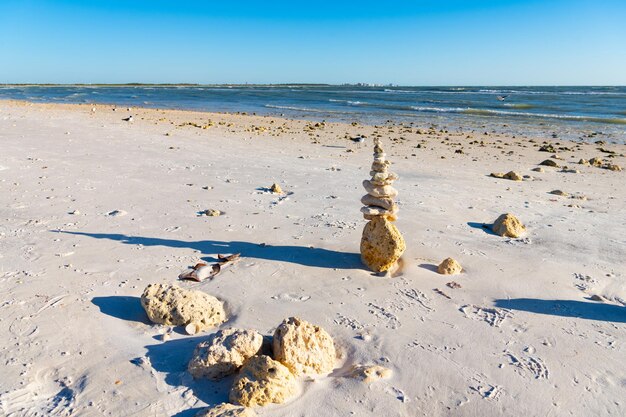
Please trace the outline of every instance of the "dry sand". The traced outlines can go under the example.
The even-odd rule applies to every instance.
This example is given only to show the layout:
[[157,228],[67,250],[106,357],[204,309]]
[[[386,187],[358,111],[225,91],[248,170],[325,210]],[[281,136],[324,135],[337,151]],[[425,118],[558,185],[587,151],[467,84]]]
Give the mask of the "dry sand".
[[[221,382],[194,381],[185,368],[196,344],[210,333],[188,336],[181,329],[149,324],[138,299],[147,283],[176,282],[179,273],[202,259],[212,261],[220,254],[242,253],[242,258],[208,282],[179,282],[184,288],[201,289],[225,301],[230,318],[222,327],[253,328],[268,336],[285,317],[297,315],[328,330],[343,355],[331,376],[299,379],[301,393],[288,403],[256,409],[259,416],[626,416],[626,173],[575,164],[580,158],[607,157],[598,147],[618,153],[610,161],[625,166],[625,145],[578,144],[543,138],[509,138],[481,132],[456,134],[392,125],[379,128],[330,123],[316,129],[306,122],[264,117],[137,109],[112,111],[112,106],[47,105],[0,101],[0,416],[191,416],[206,406],[226,401],[232,378]],[[399,276],[378,277],[363,269],[358,254],[361,231],[365,223],[360,212],[361,180],[368,178],[374,132],[381,134],[398,180],[399,226],[408,244]],[[502,238],[482,227],[509,211],[527,225],[527,235],[519,239]],[[377,364],[393,370],[392,378],[368,384],[344,377],[353,364]],[[581,172],[568,174],[547,166],[544,173],[530,171],[552,154],[537,150],[544,140],[561,147],[559,164]],[[460,276],[437,275],[435,266],[448,256],[457,259],[464,269]],[[489,177],[489,173],[514,171],[534,178],[517,181]],[[287,194],[280,197],[265,190],[276,181]],[[220,209],[222,216],[198,216],[205,209]],[[367,134],[362,145],[345,138]],[[558,188],[571,196],[549,194]],[[132,113],[134,122],[121,121]]]

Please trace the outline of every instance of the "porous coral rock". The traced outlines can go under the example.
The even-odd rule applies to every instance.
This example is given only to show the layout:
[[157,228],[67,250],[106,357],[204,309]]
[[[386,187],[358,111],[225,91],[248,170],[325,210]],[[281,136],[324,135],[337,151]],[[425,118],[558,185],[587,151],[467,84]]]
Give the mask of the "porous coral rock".
[[322,328],[296,317],[290,317],[282,322],[274,332],[273,341],[273,350],[274,358],[289,368],[295,375],[308,374],[321,374],[331,372],[336,362],[336,351],[332,337]]
[[517,238],[521,236],[526,230],[525,226],[512,214],[506,213],[498,217],[492,226],[493,232],[501,236],[506,237]]
[[150,284],[145,289],[141,297],[141,303],[149,318],[152,322],[160,324],[185,326],[191,323],[196,324],[199,331],[214,327],[222,323],[227,319],[223,304],[220,300],[201,291],[187,290],[174,285],[158,284]]
[[209,336],[209,338],[196,346],[193,356],[188,365],[188,370],[194,378],[207,378],[213,380],[217,380],[234,373],[250,358],[258,354],[261,349],[263,342],[263,336],[254,330],[237,329],[231,328],[232,329],[221,330]]
[[363,232],[360,246],[361,258],[364,264],[377,273],[387,271],[395,265],[405,251],[406,247],[404,239],[394,224],[390,222],[387,218],[376,216],[371,219],[366,225]]
[[262,406],[273,403],[283,403],[297,392],[296,378],[286,366],[266,355],[261,355],[250,358],[242,368],[240,372],[235,379],[229,395],[229,399],[232,403],[241,405],[246,407],[257,406]]
[[438,265],[437,272],[444,275],[451,275],[460,273],[462,270],[462,266],[454,259],[449,257],[445,259]]

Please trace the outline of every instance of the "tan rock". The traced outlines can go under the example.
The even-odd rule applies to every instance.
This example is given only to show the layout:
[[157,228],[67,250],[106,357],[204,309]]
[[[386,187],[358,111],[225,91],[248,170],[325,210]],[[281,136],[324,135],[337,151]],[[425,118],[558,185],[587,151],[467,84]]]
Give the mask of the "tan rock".
[[506,237],[518,238],[524,233],[526,229],[524,225],[513,215],[509,213],[500,215],[494,223],[492,227],[493,232],[501,236]]
[[336,362],[336,351],[332,337],[322,328],[295,317],[290,317],[282,322],[274,332],[273,341],[273,350],[274,358],[289,368],[294,375],[308,374],[323,374],[332,371]]
[[[384,214],[382,217],[383,217],[389,221],[391,222],[395,222],[397,219],[398,218],[396,214]],[[363,218],[366,220],[372,220],[377,217],[381,217],[382,216],[376,215],[363,214]]]
[[516,181],[522,181],[522,176],[519,174],[513,171],[511,171],[507,173],[502,177],[505,179]]
[[141,297],[141,303],[149,318],[153,323],[185,326],[191,323],[196,323],[199,332],[223,323],[227,319],[222,302],[216,298],[201,291],[187,290],[174,285],[158,284],[150,284],[145,289]]
[[551,194],[561,196],[568,196],[569,194],[561,190],[557,190],[559,189],[551,191],[548,193]]
[[374,382],[381,379],[386,379],[390,378],[392,374],[392,370],[378,365],[353,365],[350,371],[349,376],[352,378],[368,383]]
[[542,161],[539,165],[554,167],[558,167],[558,165],[555,161],[551,159],[549,159]]
[[202,410],[195,415],[195,417],[256,417],[257,415],[252,409],[227,403],[222,403],[214,407],[209,408]]
[[376,217],[367,223],[363,231],[360,248],[362,261],[369,268],[376,272],[383,272],[388,270],[395,266],[397,262],[405,251],[406,247],[404,239],[395,225],[385,218]]
[[366,215],[375,216],[394,216],[398,213],[398,209],[396,205],[392,210],[388,210],[381,207],[375,206],[365,206],[361,208],[361,212]]
[[462,267],[457,261],[452,258],[447,258],[441,262],[438,266],[437,270],[439,274],[448,275],[458,274],[462,271]]
[[283,194],[283,191],[279,184],[275,183],[270,187],[270,192],[277,194]]
[[589,164],[596,167],[600,167],[602,166],[604,162],[602,159],[598,157],[595,157],[589,160]]
[[369,173],[372,175],[371,181],[376,185],[388,185],[394,182],[399,178],[395,173],[389,172],[377,172],[373,171]]
[[371,171],[378,172],[383,172],[387,170],[390,165],[390,161],[384,161],[380,162],[376,161],[374,162],[373,162],[371,167]]
[[273,403],[283,403],[289,398],[296,394],[297,388],[295,377],[288,368],[279,362],[272,359],[269,356],[261,355],[253,357],[247,361],[235,379],[229,395],[229,399],[232,403],[248,407],[257,406],[262,406]]
[[591,165],[589,161],[585,159],[580,159],[578,163],[579,164],[587,166],[590,166]]
[[396,189],[389,185],[383,186],[379,186],[374,184],[369,180],[363,180],[363,186],[369,195],[376,197],[395,197],[398,193]]
[[367,206],[377,206],[392,211],[398,207],[391,198],[379,197],[374,197],[368,194],[367,194],[361,198],[361,203]]
[[232,329],[221,330],[209,336],[207,340],[200,343],[196,347],[192,358],[188,365],[188,370],[194,378],[207,378],[213,380],[218,380],[226,376],[233,374],[249,359],[260,352],[263,341],[263,336],[256,331],[231,328]]
[[546,171],[541,167],[536,167],[531,170],[535,172],[539,172],[542,173]]
[[497,172],[493,172],[489,175],[492,177],[501,179],[504,178],[505,174],[506,173]]
[[614,164],[607,163],[602,166],[602,168],[607,169],[613,171],[622,171],[622,170],[621,166]]

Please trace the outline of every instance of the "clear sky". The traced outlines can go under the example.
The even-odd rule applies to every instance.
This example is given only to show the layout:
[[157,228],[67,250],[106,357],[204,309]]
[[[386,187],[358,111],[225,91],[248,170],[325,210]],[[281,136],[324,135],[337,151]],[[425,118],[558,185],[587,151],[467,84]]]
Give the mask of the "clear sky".
[[626,85],[626,0],[564,1],[513,0],[343,1],[258,1],[64,0],[0,0],[0,83],[116,83],[133,82],[156,83],[178,82],[201,83],[336,83],[363,82],[408,85]]

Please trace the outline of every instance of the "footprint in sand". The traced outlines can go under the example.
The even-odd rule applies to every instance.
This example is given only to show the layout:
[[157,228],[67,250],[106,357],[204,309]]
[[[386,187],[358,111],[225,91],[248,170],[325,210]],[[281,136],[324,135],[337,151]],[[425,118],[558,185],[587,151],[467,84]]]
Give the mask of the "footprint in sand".
[[535,379],[548,379],[549,375],[549,372],[547,367],[541,358],[529,355],[516,355],[510,352],[505,352],[505,356],[509,357],[510,365],[514,366],[524,374],[530,374]]
[[500,327],[506,319],[512,317],[512,314],[509,310],[497,308],[490,308],[473,305],[464,305],[459,310],[464,313],[467,318],[478,321],[483,321],[494,327]]
[[278,294],[271,297],[272,299],[277,300],[284,301],[299,302],[303,302],[307,301],[312,297],[308,295],[301,295],[285,293],[281,293],[283,294]]
[[86,383],[86,378],[82,377],[74,383],[69,377],[58,378],[54,370],[44,370],[38,372],[33,381],[23,388],[7,392],[0,395],[0,414],[7,417],[36,417],[40,416],[59,417],[68,417],[74,415],[74,409],[76,397],[84,388]]
[[375,316],[378,321],[384,324],[386,328],[395,329],[399,328],[401,325],[399,318],[394,314],[384,307],[371,303],[366,304],[369,308],[369,313]]

